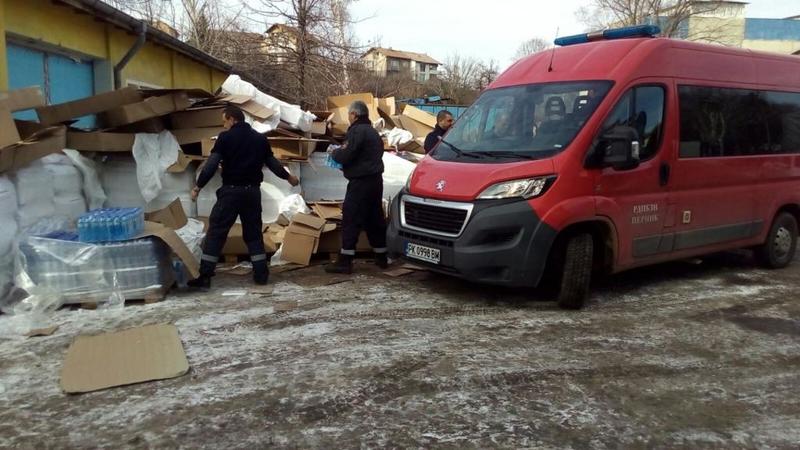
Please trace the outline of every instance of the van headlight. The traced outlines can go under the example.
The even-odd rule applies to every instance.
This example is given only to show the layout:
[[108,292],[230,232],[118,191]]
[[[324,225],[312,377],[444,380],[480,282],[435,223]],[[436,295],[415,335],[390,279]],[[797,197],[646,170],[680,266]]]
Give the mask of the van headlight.
[[544,193],[555,180],[555,175],[507,181],[495,184],[484,190],[476,199],[499,199],[518,198],[529,199],[539,196]]
[[410,173],[407,179],[404,187],[406,191],[410,191],[410,186],[412,178],[416,169],[415,167]]

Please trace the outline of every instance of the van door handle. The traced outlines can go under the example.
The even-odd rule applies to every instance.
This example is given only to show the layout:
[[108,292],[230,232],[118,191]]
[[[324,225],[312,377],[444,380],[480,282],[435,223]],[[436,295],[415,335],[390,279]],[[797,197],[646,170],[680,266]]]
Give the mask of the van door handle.
[[665,186],[668,184],[670,176],[670,165],[667,163],[661,163],[659,173],[659,178],[660,186]]

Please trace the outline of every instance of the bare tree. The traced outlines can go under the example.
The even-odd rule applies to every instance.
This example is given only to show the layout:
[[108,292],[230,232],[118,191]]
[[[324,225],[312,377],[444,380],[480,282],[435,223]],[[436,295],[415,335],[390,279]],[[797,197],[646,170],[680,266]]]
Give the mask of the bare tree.
[[518,48],[514,56],[514,60],[516,60],[535,53],[542,51],[551,47],[551,44],[546,40],[542,38],[538,37],[533,38],[523,42]]
[[152,24],[157,21],[161,21],[171,26],[174,25],[177,13],[175,6],[171,0],[106,0],[110,5],[140,19]]
[[[597,30],[612,27],[627,26],[645,24],[658,24],[663,36],[715,42],[725,42],[729,39],[726,24],[715,14],[725,7],[725,0],[592,0],[590,6],[580,8],[576,13],[576,17],[587,26],[589,30]],[[688,22],[691,18],[696,18],[703,23],[690,33]]]
[[279,24],[268,37],[267,49],[270,65],[271,83],[280,85],[285,95],[305,107],[312,104],[321,106],[326,96],[350,91],[350,65],[357,60],[360,47],[354,43],[349,31],[350,19],[347,10],[350,0],[261,0],[250,8],[268,23]]

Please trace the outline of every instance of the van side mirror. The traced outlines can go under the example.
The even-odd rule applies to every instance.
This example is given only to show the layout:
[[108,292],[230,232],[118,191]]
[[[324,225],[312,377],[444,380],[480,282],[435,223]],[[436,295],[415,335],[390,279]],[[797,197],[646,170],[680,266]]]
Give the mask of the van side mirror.
[[626,126],[617,126],[602,134],[599,140],[597,149],[600,153],[600,158],[604,167],[611,167],[617,170],[625,170],[634,168],[638,166],[640,161],[640,146],[638,133],[634,128]]

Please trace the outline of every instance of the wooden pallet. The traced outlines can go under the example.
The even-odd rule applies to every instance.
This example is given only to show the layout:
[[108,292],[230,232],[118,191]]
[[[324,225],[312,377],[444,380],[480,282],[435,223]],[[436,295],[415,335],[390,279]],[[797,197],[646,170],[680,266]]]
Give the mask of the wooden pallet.
[[[160,302],[164,300],[171,287],[163,287],[147,294],[142,298],[125,298],[125,304],[136,304],[140,303],[147,304],[151,304]],[[95,310],[98,306],[98,302],[84,302],[76,304],[82,309]]]

